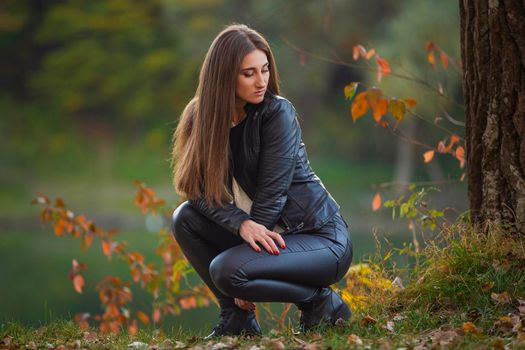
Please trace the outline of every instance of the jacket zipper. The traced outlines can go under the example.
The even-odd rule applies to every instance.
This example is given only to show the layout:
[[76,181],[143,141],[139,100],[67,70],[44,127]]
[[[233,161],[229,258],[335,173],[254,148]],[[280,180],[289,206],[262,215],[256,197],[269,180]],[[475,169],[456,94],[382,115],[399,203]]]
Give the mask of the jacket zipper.
[[292,234],[298,231],[304,227],[304,222],[299,223],[296,227],[295,227],[288,231],[284,232],[286,234]]

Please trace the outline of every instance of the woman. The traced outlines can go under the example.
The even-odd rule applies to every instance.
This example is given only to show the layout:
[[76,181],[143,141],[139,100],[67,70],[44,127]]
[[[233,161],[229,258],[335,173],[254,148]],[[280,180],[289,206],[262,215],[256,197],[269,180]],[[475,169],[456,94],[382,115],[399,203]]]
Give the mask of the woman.
[[220,320],[208,337],[225,335],[260,334],[260,328],[255,318],[253,302],[294,302],[301,311],[300,329],[306,331],[322,323],[335,324],[338,319],[346,320],[351,316],[348,306],[329,286],[342,278],[351,263],[352,251],[346,224],[339,213],[339,207],[310,167],[295,110],[291,103],[279,95],[278,77],[274,58],[267,42],[260,34],[244,25],[230,25],[217,36],[209,48],[202,67],[196,93],[183,112],[174,135],[173,159],[175,188],[180,195],[188,199],[176,209],[173,215],[173,233],[188,260],[217,298],[221,309]]

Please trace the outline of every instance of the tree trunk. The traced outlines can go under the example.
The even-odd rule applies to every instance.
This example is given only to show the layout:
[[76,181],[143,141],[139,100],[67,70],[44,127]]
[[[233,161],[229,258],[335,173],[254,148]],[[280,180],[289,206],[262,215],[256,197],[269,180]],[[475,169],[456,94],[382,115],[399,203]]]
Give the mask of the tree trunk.
[[490,221],[515,223],[519,231],[525,232],[525,39],[525,0],[460,0],[462,65],[464,74],[463,81],[466,110],[466,139],[468,170],[468,190],[471,219],[475,225],[484,225]]

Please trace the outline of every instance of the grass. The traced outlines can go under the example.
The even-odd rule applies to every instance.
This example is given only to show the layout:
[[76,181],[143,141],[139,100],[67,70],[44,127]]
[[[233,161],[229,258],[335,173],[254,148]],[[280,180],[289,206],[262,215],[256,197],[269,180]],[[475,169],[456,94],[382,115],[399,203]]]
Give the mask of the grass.
[[[460,348],[525,348],[525,239],[507,232],[494,224],[485,234],[463,224],[457,224],[444,229],[437,239],[428,242],[421,251],[397,250],[402,254],[408,254],[418,258],[419,264],[400,269],[391,267],[383,255],[372,258],[367,263],[354,266],[346,276],[346,286],[342,291],[343,296],[353,306],[354,314],[350,322],[306,334],[295,334],[291,327],[279,331],[272,329],[263,336],[254,338],[226,337],[207,342],[202,339],[204,335],[173,328],[169,331],[158,328],[143,328],[134,337],[125,332],[114,335],[99,334],[95,330],[83,331],[72,322],[58,320],[42,326],[31,328],[15,323],[5,323],[0,326],[0,348],[15,348],[25,346],[29,348],[91,348],[95,349],[120,348],[125,349],[134,342],[138,346],[161,349],[182,348],[202,349],[207,348],[267,348],[340,349],[352,347],[381,349],[400,348],[432,349],[441,347]],[[392,285],[392,279],[402,276],[406,287],[397,282]]]

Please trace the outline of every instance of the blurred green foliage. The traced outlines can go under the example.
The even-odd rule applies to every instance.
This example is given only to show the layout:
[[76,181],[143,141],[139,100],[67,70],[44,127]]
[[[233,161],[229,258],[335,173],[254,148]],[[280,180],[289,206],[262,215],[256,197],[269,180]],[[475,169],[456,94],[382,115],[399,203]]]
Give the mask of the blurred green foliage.
[[[209,44],[224,25],[235,22],[248,24],[266,36],[276,56],[284,93],[294,104],[299,113],[303,135],[313,167],[340,204],[352,227],[369,246],[356,244],[359,255],[372,250],[370,201],[373,193],[370,183],[391,180],[398,155],[397,139],[375,125],[370,117],[353,125],[342,88],[353,80],[376,86],[375,74],[359,68],[332,64],[307,56],[302,58],[287,42],[319,55],[352,63],[352,46],[359,44],[374,48],[396,68],[396,63],[432,82],[441,78],[445,91],[456,99],[461,100],[460,77],[451,72],[433,72],[426,62],[424,46],[426,40],[435,41],[455,59],[459,58],[458,6],[456,1],[378,0],[369,1],[325,0],[151,0],[139,2],[128,0],[1,0],[0,5],[0,196],[0,225],[3,233],[9,231],[12,239],[1,247],[0,274],[12,273],[14,283],[26,277],[17,268],[33,271],[32,262],[18,259],[15,251],[37,249],[45,238],[36,240],[31,235],[38,223],[37,213],[30,209],[29,202],[37,191],[63,196],[72,207],[91,216],[126,214],[129,222],[116,223],[139,230],[131,202],[132,180],[139,179],[158,189],[162,197],[175,204],[177,199],[171,187],[169,163],[171,135],[180,112],[195,91],[199,69]],[[388,77],[382,87],[386,94],[418,98],[417,110],[431,120],[443,101],[410,82]],[[439,131],[420,123],[416,129],[426,137],[439,138]],[[428,175],[420,159],[415,159],[415,179],[425,179]],[[38,272],[45,276],[66,277],[51,266]],[[456,161],[438,160],[446,171],[457,171]],[[52,295],[56,292],[51,285],[42,287],[42,294]],[[69,248],[56,246],[65,255],[72,257]],[[450,113],[459,118],[462,109],[452,109]],[[18,294],[14,288],[8,296]]]

